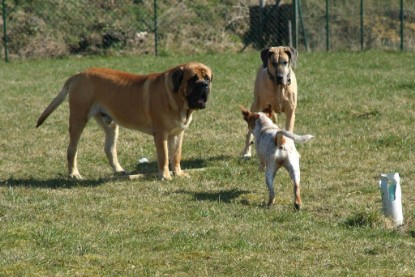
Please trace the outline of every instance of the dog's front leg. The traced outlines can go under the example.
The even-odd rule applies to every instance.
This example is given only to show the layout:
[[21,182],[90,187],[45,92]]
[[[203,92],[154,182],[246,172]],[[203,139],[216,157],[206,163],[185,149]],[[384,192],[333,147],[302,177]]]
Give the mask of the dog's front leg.
[[277,112],[273,112],[271,116],[271,121],[272,119],[273,123],[277,124],[278,121]]
[[168,150],[169,158],[173,171],[174,175],[179,176],[183,176],[188,177],[189,175],[183,171],[182,170],[180,164],[181,158],[182,144],[184,132],[183,130],[179,135],[175,136],[169,136],[168,141]]
[[169,170],[168,155],[167,136],[165,134],[161,133],[157,133],[154,135],[155,147],[156,145],[157,158],[159,174],[159,177],[162,179],[170,180],[173,178],[171,178]]
[[295,117],[295,109],[292,109],[286,113],[286,130],[292,132],[294,131]]
[[246,135],[246,137],[245,146],[243,150],[243,158],[247,160],[248,159],[250,159],[252,155],[251,150],[251,146],[253,143],[253,136],[251,131],[249,129]]
[[274,184],[274,179],[276,174],[276,170],[275,166],[274,166],[267,164],[266,167],[265,180],[266,178],[266,184],[268,188],[269,194],[269,200],[267,205],[270,206],[274,204],[275,200],[275,192],[273,182]]

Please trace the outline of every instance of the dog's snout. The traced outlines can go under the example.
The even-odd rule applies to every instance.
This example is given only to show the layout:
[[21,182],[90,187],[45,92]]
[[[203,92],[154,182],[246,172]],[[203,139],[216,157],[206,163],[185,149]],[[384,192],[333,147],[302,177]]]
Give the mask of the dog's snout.
[[286,77],[282,76],[277,76],[275,79],[276,84],[279,85],[286,85],[288,80],[287,79]]
[[209,82],[207,81],[202,81],[198,83],[197,86],[199,90],[205,93],[207,93],[209,90]]
[[202,101],[206,102],[208,97],[207,93],[203,93],[201,96]]
[[203,88],[207,88],[209,85],[208,81],[203,81],[201,84],[201,85]]

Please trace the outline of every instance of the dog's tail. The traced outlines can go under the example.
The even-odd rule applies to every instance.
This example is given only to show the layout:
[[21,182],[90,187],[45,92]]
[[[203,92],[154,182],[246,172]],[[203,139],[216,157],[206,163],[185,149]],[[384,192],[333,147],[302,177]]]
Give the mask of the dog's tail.
[[288,131],[284,130],[281,130],[277,132],[277,136],[275,137],[280,137],[278,136],[283,135],[293,140],[295,141],[293,142],[305,143],[314,138],[315,137],[309,134],[305,135],[298,135]]
[[55,98],[48,106],[43,112],[38,119],[37,123],[36,128],[40,126],[47,118],[50,114],[54,112],[57,107],[65,100],[69,92],[69,87],[70,83],[73,78],[69,78],[65,83],[62,89],[58,95]]

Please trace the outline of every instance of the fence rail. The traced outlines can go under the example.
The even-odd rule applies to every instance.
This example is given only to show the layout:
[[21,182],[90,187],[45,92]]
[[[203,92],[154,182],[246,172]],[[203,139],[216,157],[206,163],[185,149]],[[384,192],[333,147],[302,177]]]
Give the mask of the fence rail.
[[273,45],[292,45],[301,51],[348,50],[356,51],[370,49],[415,50],[415,1],[407,0],[355,0],[345,1],[323,0],[241,0],[237,1],[159,0],[148,1],[136,0],[2,0],[1,17],[2,30],[1,55],[7,61],[9,57],[50,57],[74,54],[139,53],[162,55],[179,54],[189,54],[201,52],[245,51]]

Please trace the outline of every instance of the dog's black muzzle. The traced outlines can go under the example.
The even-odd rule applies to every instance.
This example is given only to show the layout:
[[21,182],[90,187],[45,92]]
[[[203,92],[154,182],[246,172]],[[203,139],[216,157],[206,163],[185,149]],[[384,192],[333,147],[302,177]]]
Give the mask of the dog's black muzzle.
[[282,75],[277,73],[276,76],[272,75],[270,71],[268,69],[268,73],[269,77],[275,84],[280,85],[289,85],[291,84],[291,80],[290,75],[289,73],[287,76]]
[[279,84],[284,85],[284,77],[282,76],[277,76],[276,79],[276,83]]
[[209,81],[204,80],[200,80],[195,82],[194,87],[191,94],[187,97],[188,104],[191,109],[205,109],[210,89],[209,86]]

